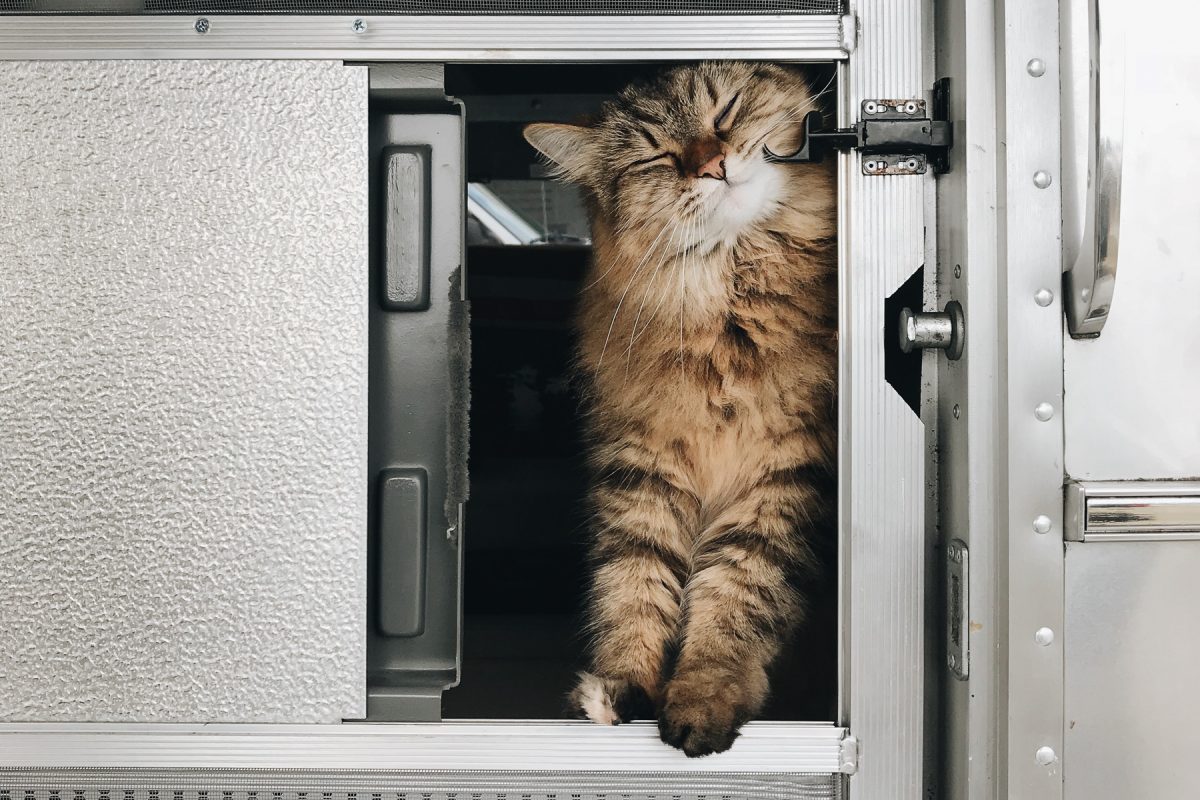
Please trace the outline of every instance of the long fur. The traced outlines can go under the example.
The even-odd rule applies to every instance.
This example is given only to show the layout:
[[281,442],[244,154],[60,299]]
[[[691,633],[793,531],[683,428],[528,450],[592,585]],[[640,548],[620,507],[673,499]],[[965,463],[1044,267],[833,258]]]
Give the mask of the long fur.
[[[673,69],[652,83],[625,90],[591,127],[533,125],[525,135],[556,164],[559,174],[582,185],[592,208],[594,258],[578,317],[578,369],[586,387],[594,516],[594,569],[590,594],[592,672],[583,674],[573,699],[594,721],[611,725],[648,710],[657,713],[662,739],[694,756],[730,747],[741,725],[760,712],[768,694],[767,669],[801,616],[802,603],[793,578],[811,565],[810,538],[834,505],[828,490],[836,446],[836,192],[832,170],[824,166],[770,164],[761,155],[764,144],[779,153],[793,150],[799,119],[819,101],[800,73],[771,64],[709,63]],[[715,151],[724,153],[725,181],[696,174]]]

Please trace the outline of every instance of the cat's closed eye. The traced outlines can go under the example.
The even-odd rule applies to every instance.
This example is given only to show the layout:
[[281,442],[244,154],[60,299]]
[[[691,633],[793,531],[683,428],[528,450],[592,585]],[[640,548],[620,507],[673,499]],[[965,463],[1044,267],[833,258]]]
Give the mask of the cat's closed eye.
[[718,131],[723,131],[727,129],[727,123],[732,123],[731,113],[741,94],[736,92],[734,95],[722,109],[714,120],[714,128]]

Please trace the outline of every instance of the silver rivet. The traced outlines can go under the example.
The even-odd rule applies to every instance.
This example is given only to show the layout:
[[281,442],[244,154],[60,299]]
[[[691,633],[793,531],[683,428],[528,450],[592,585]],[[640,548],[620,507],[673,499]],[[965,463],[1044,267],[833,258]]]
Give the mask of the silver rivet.
[[957,279],[961,277],[961,271],[962,273],[961,265],[956,264],[953,271],[954,277]]
[[1032,58],[1027,64],[1027,73],[1034,77],[1040,77],[1045,74],[1046,67],[1045,62],[1039,58]]
[[1038,515],[1033,522],[1033,530],[1039,534],[1047,534],[1051,529],[1052,524],[1050,518],[1046,515]]
[[1035,293],[1034,297],[1035,301],[1039,306],[1044,307],[1049,306],[1053,301],[1054,296],[1052,291],[1045,288],[1041,288]]
[[1044,189],[1051,185],[1052,180],[1050,174],[1043,170],[1037,170],[1033,176],[1033,183],[1039,188]]
[[1035,633],[1034,639],[1037,644],[1044,647],[1050,645],[1054,640],[1054,633],[1049,627],[1040,627]]
[[952,408],[952,414],[955,419],[958,419],[960,416],[960,408],[958,404],[955,404]]
[[353,23],[353,29],[355,33],[361,34],[365,32],[368,27],[366,21],[362,19],[355,19]]
[[1043,766],[1047,766],[1054,763],[1057,758],[1054,750],[1048,746],[1043,746],[1038,748],[1035,754],[1035,759],[1037,763]]
[[200,18],[195,21],[194,26],[195,31],[200,34],[206,34],[210,29],[210,23],[208,19],[204,18]]
[[1042,402],[1037,405],[1035,409],[1035,415],[1038,420],[1043,421],[1048,421],[1054,416],[1054,408],[1050,403]]

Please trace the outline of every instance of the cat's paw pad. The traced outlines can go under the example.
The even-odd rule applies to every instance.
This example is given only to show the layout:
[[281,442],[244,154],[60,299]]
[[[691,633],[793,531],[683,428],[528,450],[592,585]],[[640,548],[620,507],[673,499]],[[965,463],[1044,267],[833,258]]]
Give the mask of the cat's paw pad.
[[577,685],[570,695],[571,706],[583,716],[599,724],[615,725],[637,719],[651,719],[654,715],[653,704],[649,696],[641,686],[623,679],[603,677],[581,671]]
[[658,721],[660,737],[665,743],[681,750],[690,758],[723,752],[729,749],[738,735],[740,727],[749,717],[742,700],[743,692],[724,674],[711,673],[677,677],[666,688],[665,699]]

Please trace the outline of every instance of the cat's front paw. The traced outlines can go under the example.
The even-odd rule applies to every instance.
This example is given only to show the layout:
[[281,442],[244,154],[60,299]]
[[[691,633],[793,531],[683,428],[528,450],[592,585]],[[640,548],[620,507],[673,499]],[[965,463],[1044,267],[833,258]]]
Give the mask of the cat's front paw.
[[614,725],[638,719],[652,719],[654,715],[653,701],[642,687],[630,681],[623,679],[598,676],[587,672],[580,672],[576,687],[570,694],[570,704],[577,713],[599,724]]
[[658,726],[662,741],[681,750],[690,758],[723,752],[729,749],[738,735],[740,727],[749,719],[752,713],[744,686],[728,670],[699,670],[677,674],[666,687],[663,707],[659,713]]

